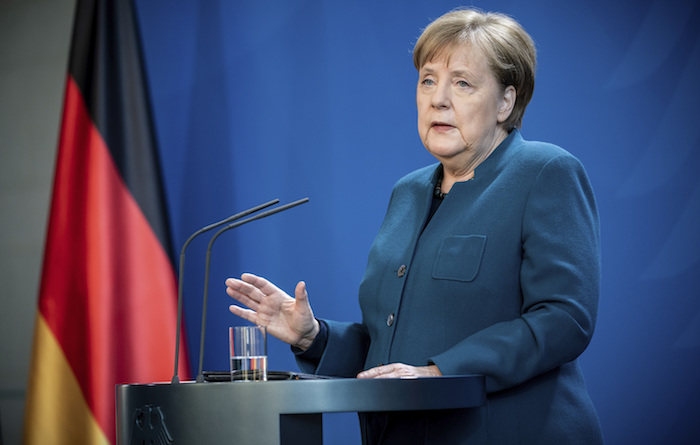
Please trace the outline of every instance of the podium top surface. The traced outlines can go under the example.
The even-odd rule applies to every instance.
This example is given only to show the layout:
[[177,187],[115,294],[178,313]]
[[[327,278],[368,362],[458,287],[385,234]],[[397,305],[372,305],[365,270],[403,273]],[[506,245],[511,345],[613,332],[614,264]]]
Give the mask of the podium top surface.
[[334,412],[370,412],[469,408],[483,405],[486,401],[484,376],[472,375],[405,379],[358,379],[352,378],[292,380],[257,382],[186,382],[177,384],[163,383],[117,385],[117,401],[140,405],[158,401],[162,403],[169,400],[197,404],[205,401],[209,404],[229,404],[233,401],[243,406],[263,400],[276,407],[276,411],[281,414],[325,413]]

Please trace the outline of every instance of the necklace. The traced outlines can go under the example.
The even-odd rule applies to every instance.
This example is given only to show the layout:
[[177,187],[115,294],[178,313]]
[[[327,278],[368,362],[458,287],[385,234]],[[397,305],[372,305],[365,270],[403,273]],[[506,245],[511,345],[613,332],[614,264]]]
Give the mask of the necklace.
[[[434,195],[436,198],[443,199],[448,195],[448,193],[442,192],[441,188],[443,176],[443,174],[441,174],[438,178],[434,191]],[[466,181],[472,181],[475,177],[473,176]]]
[[442,180],[442,175],[438,178],[434,191],[434,195],[436,198],[443,199],[447,196],[448,193],[446,193],[442,192],[441,188]]

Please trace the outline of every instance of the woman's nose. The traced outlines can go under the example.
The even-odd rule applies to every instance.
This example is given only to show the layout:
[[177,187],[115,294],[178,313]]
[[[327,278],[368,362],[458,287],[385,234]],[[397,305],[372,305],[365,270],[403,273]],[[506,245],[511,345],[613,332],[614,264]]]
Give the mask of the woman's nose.
[[438,84],[435,89],[432,98],[432,103],[433,107],[438,108],[445,108],[449,107],[450,103],[450,95],[449,84]]

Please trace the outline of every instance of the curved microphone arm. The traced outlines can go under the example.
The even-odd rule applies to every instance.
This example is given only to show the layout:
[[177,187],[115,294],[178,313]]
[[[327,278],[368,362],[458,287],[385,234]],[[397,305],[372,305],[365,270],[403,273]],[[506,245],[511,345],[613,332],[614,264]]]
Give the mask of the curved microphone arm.
[[204,382],[203,371],[203,364],[205,337],[206,320],[208,299],[208,288],[210,268],[212,245],[217,238],[226,231],[235,228],[252,221],[263,218],[288,209],[299,205],[308,202],[309,198],[304,198],[299,200],[274,208],[231,224],[221,229],[213,235],[209,243],[206,254],[204,287],[203,294],[202,321],[201,326],[200,343],[199,366],[196,381],[200,383]]
[[179,355],[182,317],[183,295],[183,284],[185,257],[185,251],[190,242],[199,235],[222,225],[239,219],[278,203],[279,199],[274,200],[264,203],[247,210],[231,216],[225,219],[202,228],[193,233],[185,242],[181,249],[179,261],[178,290],[177,326],[176,333],[175,355],[174,366],[174,374],[171,383],[179,383],[178,369],[179,365]]

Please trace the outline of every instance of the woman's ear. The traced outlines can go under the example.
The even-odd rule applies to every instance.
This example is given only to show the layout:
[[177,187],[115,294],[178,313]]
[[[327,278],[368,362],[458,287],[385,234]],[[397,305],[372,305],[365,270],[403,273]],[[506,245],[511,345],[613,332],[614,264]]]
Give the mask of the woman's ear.
[[501,123],[507,120],[511,114],[513,110],[517,95],[515,88],[511,84],[505,88],[498,111],[498,122]]

